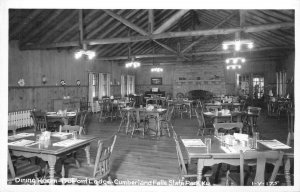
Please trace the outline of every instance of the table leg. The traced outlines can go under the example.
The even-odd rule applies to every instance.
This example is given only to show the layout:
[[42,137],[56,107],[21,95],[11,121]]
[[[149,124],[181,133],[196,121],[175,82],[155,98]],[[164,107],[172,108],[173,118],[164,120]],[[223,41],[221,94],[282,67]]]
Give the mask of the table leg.
[[55,156],[50,156],[48,160],[49,167],[50,183],[48,184],[53,185],[55,184],[54,176],[55,172],[55,168],[56,158]]
[[291,158],[287,157],[283,160],[285,160],[284,163],[285,161],[284,168],[284,173],[287,185],[287,186],[291,186],[291,182],[290,171],[290,159]]
[[204,163],[204,160],[202,159],[198,159],[197,172],[197,185],[201,185],[202,177],[202,173],[204,166],[203,167]]
[[157,128],[158,130],[157,129],[158,133],[158,136],[161,136],[160,124],[159,119],[159,115],[157,115],[156,120],[157,124]]
[[131,112],[127,111],[127,118],[126,131],[126,135],[128,132],[130,120],[130,113]]
[[85,151],[86,155],[87,163],[88,166],[91,166],[90,157],[90,145],[89,145],[85,147]]

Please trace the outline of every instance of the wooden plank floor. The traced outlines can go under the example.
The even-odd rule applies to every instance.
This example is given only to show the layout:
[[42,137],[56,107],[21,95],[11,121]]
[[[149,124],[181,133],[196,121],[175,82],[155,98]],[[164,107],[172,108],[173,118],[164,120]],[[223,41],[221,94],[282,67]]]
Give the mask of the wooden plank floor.
[[[137,135],[132,138],[128,135],[126,135],[123,131],[117,134],[118,136],[112,156],[112,168],[111,173],[112,177],[121,180],[141,180],[145,181],[158,180],[168,180],[172,179],[177,180],[179,173],[178,164],[174,140],[166,135],[158,138],[146,135],[143,139],[141,135]],[[263,136],[269,138],[274,138],[285,143],[287,136],[287,122],[285,116],[278,120],[275,118],[268,118],[267,119],[263,112],[258,121],[259,127]],[[93,114],[90,119],[90,122],[87,128],[88,134],[98,136],[101,138],[106,138],[116,133],[117,131],[120,120],[114,120],[112,123],[110,120],[100,123],[98,121],[98,114]],[[197,122],[195,118],[190,119],[186,118],[182,119],[174,119],[174,128],[178,135],[196,135],[197,131]],[[91,156],[95,158],[96,143],[93,143],[91,150]],[[84,158],[83,152],[80,156]],[[187,155],[184,153],[185,159]]]

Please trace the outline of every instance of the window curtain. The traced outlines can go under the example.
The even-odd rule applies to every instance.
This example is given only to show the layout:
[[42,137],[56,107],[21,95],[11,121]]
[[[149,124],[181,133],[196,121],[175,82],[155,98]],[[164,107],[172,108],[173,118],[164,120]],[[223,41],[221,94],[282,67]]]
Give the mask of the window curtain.
[[89,89],[88,98],[88,102],[92,103],[93,101],[94,94],[93,96],[94,92],[93,94],[93,76],[94,74],[93,73],[89,73],[88,75],[88,79],[89,83],[88,81],[89,85],[88,83],[89,86],[88,91]]
[[284,71],[278,71],[280,72],[276,72],[276,78],[277,92],[277,96],[285,96],[286,94],[286,72]]
[[126,93],[126,87],[125,80],[125,76],[123,75],[121,75],[121,96],[122,98],[125,97]]

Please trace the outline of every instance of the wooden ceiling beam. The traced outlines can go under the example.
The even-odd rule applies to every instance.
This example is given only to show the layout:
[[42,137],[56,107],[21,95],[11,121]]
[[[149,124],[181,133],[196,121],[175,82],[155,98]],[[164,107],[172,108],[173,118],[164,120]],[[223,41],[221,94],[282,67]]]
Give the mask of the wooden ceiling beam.
[[[231,34],[237,32],[243,31],[247,33],[254,33],[264,31],[274,30],[283,28],[287,28],[294,27],[294,23],[276,23],[274,24],[258,25],[241,27],[231,28],[220,29],[200,30],[194,31],[174,32],[170,32],[158,34],[141,36],[125,37],[112,38],[102,39],[96,39],[86,40],[83,42],[90,45],[105,44],[125,43],[142,41],[146,41],[152,39],[156,39],[175,38],[180,37],[199,36],[222,35]],[[38,45],[27,45],[22,48],[24,49],[44,49],[57,47],[74,46],[78,44],[77,42],[63,42],[61,43],[40,44]]]
[[11,34],[10,35],[11,38],[13,38],[13,37],[21,32],[25,26],[29,24],[31,20],[39,14],[40,14],[42,10],[38,9],[35,10],[31,13],[21,22],[20,21],[21,25],[20,23],[15,29],[13,29]]
[[[128,30],[128,27],[119,22],[118,25],[116,25],[107,29],[105,32],[100,35],[100,38],[104,38],[105,36],[109,34],[111,38],[112,37],[115,37],[121,34],[124,30]],[[141,11],[137,14],[136,10],[133,11],[129,13],[131,14],[126,15],[125,18],[125,19],[129,19],[134,16],[137,18],[142,18],[136,23],[139,25],[145,23],[146,25],[146,20],[147,20],[143,15],[147,14],[147,11],[143,10]],[[103,54],[110,53],[111,54],[115,52],[119,54],[120,50],[122,50],[122,46],[116,44],[114,45],[113,45],[108,49],[105,50],[104,53],[102,51],[102,55]],[[115,29],[118,29],[114,32],[111,32]]]
[[149,9],[148,12],[148,27],[149,29],[148,30],[149,34],[152,34],[154,29],[154,10],[153,9]]
[[148,33],[144,30],[133,23],[132,23],[129,21],[120,16],[109,10],[102,10],[105,12],[109,15],[122,23],[135,31],[141,34],[142,35],[148,35]]
[[186,10],[180,10],[175,13],[172,17],[167,20],[159,27],[152,33],[154,34],[159,34],[164,32],[168,29],[174,24],[185,14],[190,10],[188,9]]
[[[186,52],[196,45],[208,37],[200,37],[200,38],[193,42],[181,51],[181,53],[185,53]],[[219,27],[223,24],[227,22],[229,20],[235,15],[237,14],[235,13],[233,13],[227,17],[223,20],[219,22],[219,23],[212,28],[213,29],[215,29]]]
[[[221,50],[223,51],[209,51],[203,52],[189,53],[183,54],[186,56],[191,56],[196,55],[194,56],[211,55],[219,55],[228,54],[232,54],[233,51],[225,50]],[[262,47],[260,48],[256,48],[252,50],[244,50],[240,51],[241,53],[244,52],[255,52],[273,50],[282,50],[284,49],[293,50],[293,47]],[[162,54],[147,54],[145,55],[135,55],[136,58],[148,58],[155,57],[153,58],[168,57],[179,57],[175,54],[176,55]],[[128,59],[128,56],[115,56],[111,57],[98,57],[97,60],[121,60]]]
[[182,58],[186,60],[190,60],[190,59],[182,55],[175,50],[165,44],[162,43],[156,40],[153,40],[153,41],[162,47],[171,52],[176,54],[177,56]]

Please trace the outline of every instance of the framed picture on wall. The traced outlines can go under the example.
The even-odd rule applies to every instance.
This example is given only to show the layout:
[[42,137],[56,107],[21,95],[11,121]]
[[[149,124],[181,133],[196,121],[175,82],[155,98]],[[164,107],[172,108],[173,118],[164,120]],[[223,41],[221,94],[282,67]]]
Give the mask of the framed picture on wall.
[[158,77],[156,78],[151,78],[151,85],[162,85],[162,77]]

